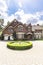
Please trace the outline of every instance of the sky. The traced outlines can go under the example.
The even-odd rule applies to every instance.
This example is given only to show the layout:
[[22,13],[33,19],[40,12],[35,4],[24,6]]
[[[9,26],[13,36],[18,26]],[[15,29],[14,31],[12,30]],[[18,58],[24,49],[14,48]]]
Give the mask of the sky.
[[21,22],[23,23],[27,23],[28,25],[28,23],[35,24],[41,24],[42,26],[43,22],[43,0],[0,0],[0,14],[1,14],[0,18],[4,18],[4,25],[6,25],[9,20],[10,22],[14,19],[16,19]]

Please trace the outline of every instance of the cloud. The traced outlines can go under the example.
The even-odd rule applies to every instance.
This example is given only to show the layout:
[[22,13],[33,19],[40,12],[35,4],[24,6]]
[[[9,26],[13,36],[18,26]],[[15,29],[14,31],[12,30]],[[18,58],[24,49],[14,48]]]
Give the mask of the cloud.
[[40,17],[43,16],[43,11],[41,12],[37,12],[33,14],[26,14],[24,11],[24,10],[19,9],[15,14],[17,20],[21,21],[23,23],[27,23],[28,24],[29,23],[36,24],[40,23],[38,24],[43,24],[43,18],[41,21]]
[[8,8],[6,2],[6,0],[0,0],[0,14],[1,14],[0,18],[2,18],[6,19],[8,16],[7,12]]
[[5,0],[0,0],[0,13],[2,17],[6,17],[8,15],[7,12],[8,8]]
[[[4,18],[4,25],[6,25],[9,20],[11,22],[12,20],[16,18],[18,21],[21,21],[22,23],[27,23],[28,24],[28,23],[37,24],[39,23],[39,24],[43,24],[43,17],[42,16],[43,16],[43,11],[40,12],[36,12],[32,14],[30,13],[27,14],[27,13],[24,12],[24,10],[22,9],[23,6],[22,5],[23,4],[23,0],[22,0],[22,2],[21,1],[18,2],[18,4],[16,3],[17,5],[19,5],[19,7],[18,10],[16,12],[14,12],[15,13],[10,15],[8,14],[8,10],[10,10],[8,9],[10,5],[9,4],[11,0],[8,0],[8,3],[6,3],[7,2],[7,0],[0,0],[0,13],[1,15]],[[15,2],[15,1],[14,1]],[[26,2],[25,2],[26,3]],[[11,8],[11,7],[10,8]],[[42,19],[41,19],[42,18]]]
[[20,1],[18,4],[21,9],[22,7],[22,3]]
[[4,0],[0,0],[0,11],[4,12],[7,11],[7,6],[5,1]]
[[[30,22],[34,23],[35,20],[35,22],[39,19],[39,15],[35,14],[27,14],[23,11],[25,10],[20,10],[20,9],[15,13],[15,17],[16,16],[18,20],[24,23],[28,22],[29,24]],[[18,18],[19,18],[20,19],[18,19]],[[33,22],[33,20],[34,20],[34,21]]]
[[14,19],[16,19],[16,15],[15,17],[13,13],[11,16],[7,16],[4,20],[4,25],[7,25],[8,20],[10,22]]
[[[26,22],[28,19],[29,18],[33,15],[29,14],[25,14],[24,11],[24,10],[19,9],[15,14],[15,15],[19,21],[24,22],[22,23],[26,23]],[[19,17],[21,19],[18,19],[18,15]]]
[[38,24],[43,25],[43,20],[37,20],[39,21],[35,24]]

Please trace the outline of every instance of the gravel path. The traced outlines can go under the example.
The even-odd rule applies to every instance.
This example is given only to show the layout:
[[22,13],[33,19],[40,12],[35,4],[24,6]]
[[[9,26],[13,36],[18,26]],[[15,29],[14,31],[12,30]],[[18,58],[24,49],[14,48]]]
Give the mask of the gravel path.
[[33,48],[32,48],[28,50],[22,51],[12,50],[7,48],[6,45],[8,43],[0,41],[0,65],[43,65],[43,41],[32,41],[33,44]]

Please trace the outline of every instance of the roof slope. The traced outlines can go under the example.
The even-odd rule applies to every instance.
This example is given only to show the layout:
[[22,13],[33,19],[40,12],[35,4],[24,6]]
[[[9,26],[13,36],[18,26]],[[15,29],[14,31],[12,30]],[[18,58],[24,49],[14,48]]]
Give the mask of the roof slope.
[[4,28],[3,32],[7,29],[8,29],[9,26],[15,27],[14,28],[20,24],[24,26],[25,27],[23,24],[15,19],[11,22],[11,23]]

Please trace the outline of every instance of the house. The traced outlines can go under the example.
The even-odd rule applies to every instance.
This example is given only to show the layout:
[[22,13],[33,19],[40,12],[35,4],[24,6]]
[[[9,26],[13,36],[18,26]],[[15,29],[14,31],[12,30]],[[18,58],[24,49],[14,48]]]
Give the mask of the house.
[[17,21],[15,18],[9,25],[7,25],[3,31],[4,40],[8,40],[21,39],[32,39],[32,25],[31,24],[27,25]]
[[38,24],[36,25],[31,25],[31,23],[27,25],[28,24],[24,24],[20,22],[15,19],[10,23],[10,24],[6,26],[2,33],[4,37],[4,40],[8,40],[21,39],[29,39],[27,40],[34,39],[43,39],[43,26]]
[[36,24],[38,25],[33,25],[32,28],[33,33],[34,31],[34,39],[43,39],[43,25]]

